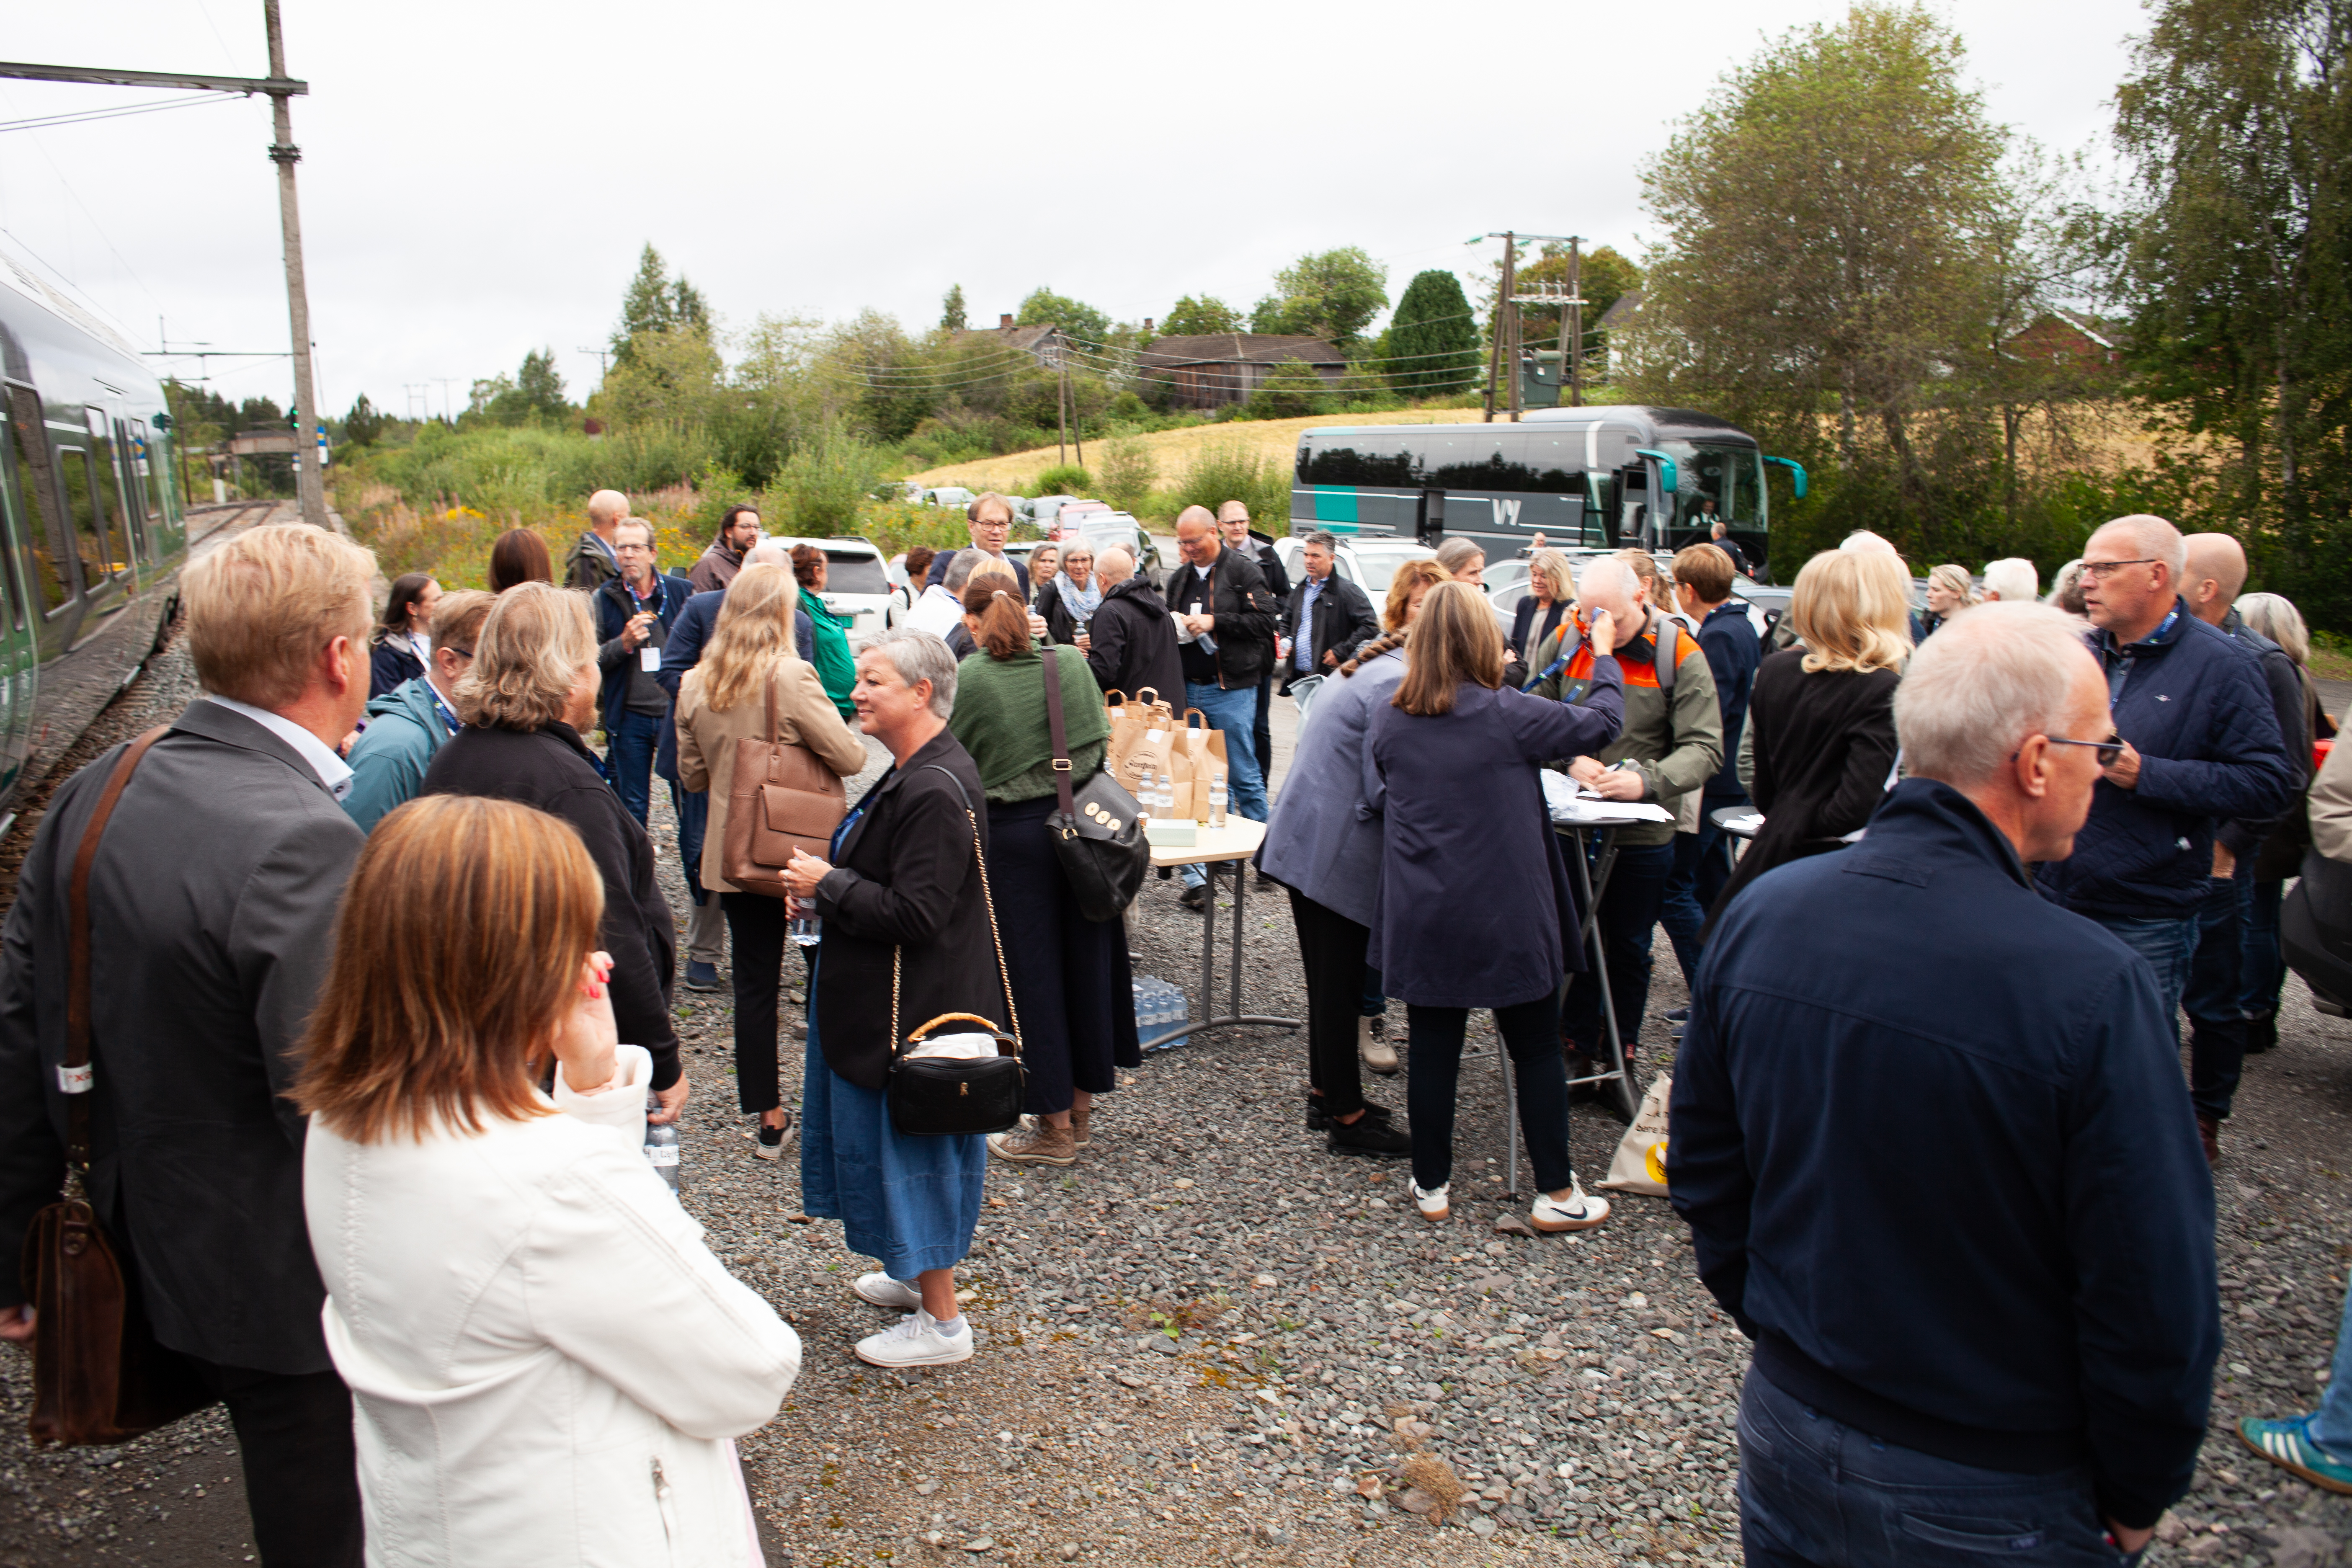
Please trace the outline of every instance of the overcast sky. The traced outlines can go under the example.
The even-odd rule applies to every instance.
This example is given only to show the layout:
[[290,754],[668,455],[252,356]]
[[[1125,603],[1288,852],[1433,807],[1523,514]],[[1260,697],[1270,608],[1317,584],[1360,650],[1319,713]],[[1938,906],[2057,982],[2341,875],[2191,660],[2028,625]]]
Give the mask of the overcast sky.
[[[1244,310],[1299,253],[1359,244],[1389,268],[1391,299],[1423,268],[1478,273],[1500,248],[1463,243],[1487,229],[1584,236],[1639,254],[1642,163],[1725,70],[1787,27],[1843,16],[1843,0],[1681,0],[1676,5],[1204,3],[1131,11],[1096,4],[856,5],[412,0],[394,8],[284,0],[289,72],[312,87],[293,107],[320,399],[339,414],[362,391],[394,413],[463,406],[467,384],[551,345],[575,399],[585,395],[639,250],[649,240],[701,289],[730,328],[765,312],[839,318],[871,306],[927,328],[958,281],[980,326],[1044,283],[1125,320],[1163,316],[1181,293],[1213,293]],[[282,350],[288,335],[266,98],[0,133],[0,241],[154,349],[162,316],[173,346]],[[2139,0],[1948,0],[1994,117],[2056,151],[2102,147],[2129,37],[2146,25]],[[267,75],[260,0],[111,0],[104,6],[10,7],[7,54],[37,62]],[[173,91],[0,81],[0,121],[160,101]],[[214,361],[224,394],[290,398],[284,360]]]

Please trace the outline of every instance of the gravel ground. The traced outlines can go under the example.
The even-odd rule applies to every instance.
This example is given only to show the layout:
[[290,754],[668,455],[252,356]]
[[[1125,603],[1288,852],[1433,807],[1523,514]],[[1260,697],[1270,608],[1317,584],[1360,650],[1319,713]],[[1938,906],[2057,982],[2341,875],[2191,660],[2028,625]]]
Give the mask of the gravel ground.
[[[678,993],[689,1078],[685,1199],[719,1255],[798,1325],[807,1366],[779,1419],[741,1444],[776,1564],[974,1560],[1414,1563],[1737,1560],[1732,1417],[1747,1346],[1695,1281],[1685,1233],[1664,1201],[1622,1196],[1608,1226],[1574,1239],[1497,1232],[1511,1215],[1491,1026],[1473,1023],[1490,1056],[1465,1065],[1453,1222],[1430,1227],[1411,1214],[1403,1163],[1331,1158],[1302,1126],[1303,1037],[1277,1029],[1232,1030],[1151,1057],[1096,1114],[1093,1147],[1067,1172],[993,1165],[980,1237],[961,1279],[982,1352],[961,1367],[896,1374],[862,1367],[848,1346],[887,1321],[845,1289],[871,1263],[844,1251],[837,1226],[800,1215],[796,1161],[757,1162],[734,1106],[727,998]],[[2313,1565],[2347,1560],[2352,1510],[2284,1476],[2227,1436],[2235,1416],[2306,1408],[2328,1362],[2344,1285],[2347,1136],[2352,1132],[2352,1025],[2315,1016],[2292,979],[2279,1050],[2252,1061],[2217,1182],[2228,1341],[2203,1466],[2151,1560]],[[63,1454],[0,1449],[0,1565],[250,1561],[233,1440],[215,1414],[112,1450]],[[1286,905],[1250,889],[1244,1006],[1277,1015],[1301,1006]],[[1138,901],[1131,934],[1138,972],[1197,985],[1199,922],[1155,879]],[[1587,1182],[1604,1172],[1620,1125],[1579,1107],[1571,1135]],[[184,667],[166,658],[121,704],[161,710],[185,696]],[[24,1359],[0,1354],[0,1423],[22,1417]],[[1680,1005],[1683,986],[1662,937],[1653,1013]],[[656,840],[682,911],[666,801],[656,795]],[[1643,1048],[1654,1066],[1671,1065],[1670,1044],[1654,1018]],[[1402,1080],[1371,1079],[1374,1097],[1402,1109]]]

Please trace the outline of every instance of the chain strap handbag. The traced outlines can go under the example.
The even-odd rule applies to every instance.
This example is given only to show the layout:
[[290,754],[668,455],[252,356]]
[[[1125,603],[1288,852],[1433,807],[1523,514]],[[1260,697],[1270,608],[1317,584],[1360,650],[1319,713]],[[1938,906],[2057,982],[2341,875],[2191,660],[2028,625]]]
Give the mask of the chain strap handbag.
[[1074,788],[1056,657],[1049,647],[1043,656],[1046,703],[1052,742],[1058,809],[1046,818],[1045,828],[1064,876],[1084,917],[1099,923],[1118,918],[1136,897],[1150,865],[1151,849],[1143,830],[1140,804],[1100,767],[1081,785]]
[[189,1361],[155,1342],[136,1282],[126,1272],[88,1197],[91,1148],[89,1094],[93,1087],[89,880],[100,838],[132,772],[168,727],[159,725],[127,746],[108,779],[77,849],[68,884],[67,1044],[58,1079],[67,1100],[67,1180],[60,1200],[37,1211],[26,1234],[22,1258],[24,1290],[37,1315],[33,1351],[34,1390],[29,1426],[33,1440],[68,1445],[113,1444],[152,1430],[212,1403]]
[[[909,1136],[974,1135],[1008,1131],[1019,1123],[1025,1101],[1026,1074],[1021,1053],[1018,1018],[988,880],[980,827],[967,790],[950,770],[932,763],[928,770],[940,773],[954,784],[972,828],[975,858],[1011,1028],[1009,1034],[976,1013],[950,1013],[931,1019],[903,1037],[900,1033],[901,947],[893,948],[890,1039],[891,1058],[885,1099],[896,1131]],[[998,1056],[968,1059],[909,1056],[906,1052],[948,1023],[971,1023],[997,1040]]]

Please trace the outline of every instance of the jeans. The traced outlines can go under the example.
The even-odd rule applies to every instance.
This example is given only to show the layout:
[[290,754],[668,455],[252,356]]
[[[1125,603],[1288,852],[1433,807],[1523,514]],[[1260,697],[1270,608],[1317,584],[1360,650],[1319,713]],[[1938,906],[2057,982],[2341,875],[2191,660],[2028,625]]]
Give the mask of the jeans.
[[1686,983],[1693,979],[1702,953],[1700,939],[1709,910],[1731,876],[1730,836],[1705,818],[1712,810],[1740,804],[1745,800],[1717,797],[1702,803],[1702,826],[1696,834],[1677,833],[1674,841],[1675,857],[1664,895],[1659,919],[1668,934]]
[[2175,1020],[2186,985],[2198,939],[2200,917],[2195,915],[2150,919],[2095,915],[2089,916],[2151,963],[2158,984],[2163,1016]]
[[[1569,1106],[1566,1073],[1559,1044],[1557,996],[1548,994],[1535,1000],[1494,1009],[1495,1023],[1516,1071],[1519,1121],[1538,1188],[1549,1194],[1565,1190],[1576,1181],[1568,1149]],[[1450,1181],[1456,1090],[1468,1009],[1407,1005],[1409,1055],[1407,1097],[1414,1182],[1424,1191],[1433,1191]]]
[[782,1104],[778,1049],[782,963],[787,941],[788,922],[783,900],[755,893],[726,892],[719,895],[735,952],[730,979],[734,1001],[733,1041],[740,1110],[748,1116],[778,1108]]
[[1323,1110],[1336,1116],[1351,1115],[1364,1106],[1357,1046],[1366,972],[1364,963],[1370,931],[1293,889],[1290,899],[1303,970],[1308,1014],[1309,1080]]
[[[1675,851],[1673,844],[1621,847],[1601,903],[1597,929],[1606,966],[1608,983],[1620,1033],[1629,1058],[1634,1050],[1644,1014],[1653,963],[1651,948]],[[1604,1032],[1599,977],[1588,972],[1572,975],[1566,1004],[1565,1033],[1588,1055],[1601,1049]]]
[[[1263,823],[1268,818],[1267,797],[1253,736],[1258,696],[1256,687],[1226,689],[1210,683],[1186,682],[1186,705],[1201,711],[1212,726],[1224,734],[1227,757],[1229,803],[1233,814]],[[1180,868],[1181,879],[1187,888],[1203,885],[1205,877],[1197,864]]]
[[607,780],[641,826],[648,822],[652,772],[665,716],[624,710],[607,728]]
[[2319,1406],[2307,1429],[2309,1436],[2341,1462],[2352,1463],[2352,1289],[2348,1287],[2334,1355],[2333,1368]]
[[1384,1017],[1388,1010],[1381,971],[1367,965],[1364,970],[1364,989],[1360,1001],[1360,1016],[1364,1017]]
[[2181,1004],[2190,1021],[2190,1096],[2198,1114],[2218,1121],[2229,1117],[2235,1089],[2241,1079],[2247,1041],[2247,1024],[2241,1002],[2242,988],[2242,931],[2254,884],[2250,877],[2210,878],[2199,916],[2197,943]]
[[2250,1020],[2276,1014],[2286,970],[2282,950],[2279,927],[2284,891],[2284,880],[2264,880],[2252,883],[2251,896],[2242,910],[2242,921],[2241,1009]]
[[2109,1542],[2084,1468],[2038,1475],[1987,1470],[1893,1445],[1822,1415],[1751,1369],[1745,1379],[1738,1424],[1741,1464],[1737,1486],[1746,1563],[1751,1568],[1979,1568],[1987,1563],[2099,1565],[2136,1563]]

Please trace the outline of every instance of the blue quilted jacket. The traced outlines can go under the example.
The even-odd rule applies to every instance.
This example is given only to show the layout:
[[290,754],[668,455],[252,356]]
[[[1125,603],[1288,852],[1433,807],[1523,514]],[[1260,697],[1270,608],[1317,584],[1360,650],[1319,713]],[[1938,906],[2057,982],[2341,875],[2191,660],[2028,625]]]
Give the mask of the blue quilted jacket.
[[2300,777],[2290,764],[2259,660],[2252,651],[2178,605],[2169,626],[2140,642],[2119,648],[2104,629],[2091,634],[2090,646],[2121,691],[2113,700],[2112,725],[2143,756],[2137,785],[2126,791],[2102,778],[2071,858],[2040,865],[2036,880],[2044,895],[2073,910],[2095,917],[2157,920],[2194,914],[2210,874],[2215,830],[2220,820],[2272,817],[2286,808]]

